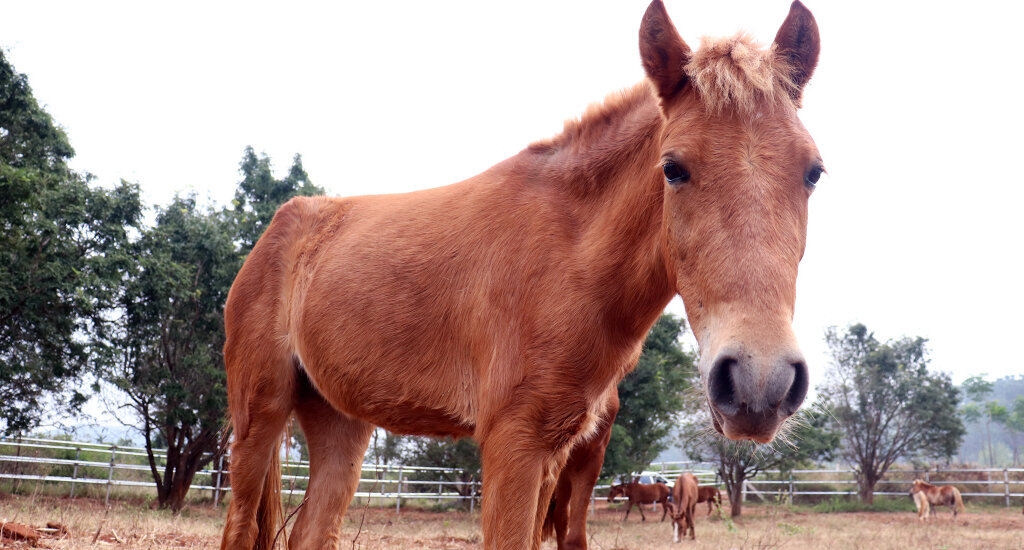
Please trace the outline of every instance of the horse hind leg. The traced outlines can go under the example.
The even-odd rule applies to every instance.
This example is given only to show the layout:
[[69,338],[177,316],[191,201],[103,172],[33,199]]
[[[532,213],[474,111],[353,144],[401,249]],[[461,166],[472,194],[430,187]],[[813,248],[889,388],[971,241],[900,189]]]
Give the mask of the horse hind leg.
[[534,535],[532,543],[532,548],[539,549],[543,538],[542,528],[547,514],[548,507],[556,488],[560,482],[560,474],[564,469],[570,450],[567,448],[551,457],[548,464],[543,473],[541,482],[534,526]]
[[374,427],[365,421],[351,417],[334,408],[304,379],[295,406],[295,412],[307,441],[310,458],[310,479],[305,499],[289,539],[289,548],[296,550],[315,548],[337,548],[341,533],[342,519],[358,486],[364,454]]
[[278,454],[283,431],[290,416],[293,397],[294,379],[286,375],[271,381],[262,380],[256,383],[256,376],[248,377],[244,375],[288,372],[287,361],[281,361],[278,367],[250,356],[244,358],[254,360],[241,366],[231,352],[225,354],[230,382],[251,384],[244,400],[235,399],[230,403],[235,425],[234,439],[230,457],[230,469],[232,494],[221,544],[221,549],[268,549],[272,544],[280,514],[280,471]]
[[574,516],[577,496],[567,468],[559,476],[553,497],[548,508],[548,514],[545,519],[543,529],[542,540],[554,535],[558,550],[566,550],[569,530],[570,516]]

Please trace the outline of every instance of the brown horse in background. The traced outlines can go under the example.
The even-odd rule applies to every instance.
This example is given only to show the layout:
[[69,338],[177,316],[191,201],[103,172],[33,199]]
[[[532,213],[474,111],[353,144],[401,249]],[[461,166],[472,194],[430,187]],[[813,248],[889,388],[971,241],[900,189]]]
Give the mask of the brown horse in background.
[[[485,550],[538,549],[551,495],[572,448],[596,433],[619,381],[636,364],[646,333],[675,294],[681,295],[701,352],[700,369],[715,428],[730,438],[769,441],[805,398],[809,375],[792,330],[797,270],[805,246],[808,200],[823,169],[819,154],[797,115],[803,88],[816,67],[819,49],[818,29],[809,11],[795,1],[769,49],[760,48],[744,35],[706,42],[695,52],[681,39],[660,0],[653,1],[640,24],[640,52],[647,80],[592,107],[552,139],[540,141],[473,178],[444,187],[402,194],[338,198],[296,198],[281,207],[238,273],[225,305],[225,359],[233,438],[231,473],[232,496],[221,545],[223,549],[269,549],[281,519],[279,448],[285,425],[294,413],[306,435],[311,460],[309,488],[287,543],[297,549],[337,546],[343,517],[357,487],[362,459],[375,424],[396,433],[475,438],[480,443],[483,469],[482,529]],[[381,176],[416,178],[415,168],[396,162],[404,172]]]
[[612,426],[619,407],[618,393],[614,393],[596,434],[591,438],[576,445],[571,451],[567,462],[559,476],[543,527],[543,540],[555,535],[558,550],[587,550],[586,517],[590,499],[602,468],[606,448],[610,439]]
[[663,483],[644,484],[634,481],[629,483],[612,486],[607,499],[609,503],[614,502],[616,497],[623,496],[628,499],[626,511],[623,521],[627,521],[629,513],[634,505],[640,510],[642,521],[646,521],[643,505],[648,504],[661,503],[663,510],[662,522],[670,512],[672,505],[669,501],[670,489]]
[[959,490],[952,486],[935,486],[916,478],[910,493],[918,507],[919,519],[925,521],[928,515],[934,516],[936,513],[933,506],[947,505],[951,507],[955,519],[958,513],[966,510]]
[[694,517],[699,491],[697,478],[692,473],[682,473],[673,487],[673,498],[675,505],[675,512],[673,516],[673,542],[680,542],[680,528],[682,528],[682,537],[686,536],[688,530],[691,540],[695,540]]
[[697,499],[697,504],[707,502],[707,512],[706,516],[710,516],[713,506],[716,506],[720,511],[721,507],[721,497],[720,490],[715,487],[707,486],[698,486]]

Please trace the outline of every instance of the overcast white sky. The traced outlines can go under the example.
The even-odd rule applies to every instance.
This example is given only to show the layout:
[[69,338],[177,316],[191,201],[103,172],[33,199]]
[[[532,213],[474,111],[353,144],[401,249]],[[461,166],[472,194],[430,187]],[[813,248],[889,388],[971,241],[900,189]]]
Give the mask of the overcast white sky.
[[[166,203],[175,192],[195,190],[225,205],[239,180],[238,163],[246,144],[270,155],[282,175],[297,152],[314,182],[336,195],[397,192],[432,187],[464,179],[515,153],[534,140],[558,133],[565,119],[579,115],[588,104],[642,79],[636,36],[647,1],[371,2],[308,3],[140,2],[30,2],[0,0],[0,43],[18,72],[27,73],[37,98],[67,131],[77,152],[75,167],[95,173],[105,185],[123,178],[140,183],[149,204]],[[827,362],[822,336],[826,326],[863,322],[883,339],[916,334],[931,339],[932,367],[953,373],[955,382],[984,371],[994,377],[1024,373],[1019,345],[1024,334],[1024,213],[1022,65],[1020,54],[1024,4],[986,0],[959,3],[807,0],[823,35],[819,68],[806,91],[802,119],[817,142],[829,171],[812,198],[808,245],[800,273],[795,327],[818,384]],[[696,48],[700,36],[731,34],[742,27],[769,44],[789,8],[786,0],[667,1],[668,10],[687,42]]]

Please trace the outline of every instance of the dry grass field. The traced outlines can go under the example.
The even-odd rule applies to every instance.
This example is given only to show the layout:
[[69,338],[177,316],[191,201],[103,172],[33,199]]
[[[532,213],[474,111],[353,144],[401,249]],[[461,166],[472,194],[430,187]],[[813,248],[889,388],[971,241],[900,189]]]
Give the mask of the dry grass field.
[[[937,521],[922,525],[911,512],[818,513],[781,506],[748,506],[743,517],[735,520],[699,517],[696,524],[697,540],[672,544],[670,522],[659,523],[660,514],[648,514],[648,521],[643,524],[634,509],[627,524],[621,521],[622,511],[599,501],[597,513],[590,521],[590,547],[595,550],[656,549],[869,549],[886,550],[947,549],[1024,549],[1024,519],[1019,508],[972,508],[954,522],[948,512],[943,509]],[[0,496],[0,520],[40,527],[55,521],[67,527],[69,535],[44,534],[37,546],[64,549],[93,548],[143,549],[178,548],[218,548],[224,511],[204,506],[189,507],[177,516],[137,503],[117,502],[107,512],[99,500],[44,497]],[[346,517],[341,548],[357,550],[461,550],[482,547],[478,514],[404,509],[399,515],[392,509],[369,508],[353,505]],[[23,548],[29,545],[4,539],[0,544],[3,548]],[[543,550],[553,550],[556,545],[547,541]]]

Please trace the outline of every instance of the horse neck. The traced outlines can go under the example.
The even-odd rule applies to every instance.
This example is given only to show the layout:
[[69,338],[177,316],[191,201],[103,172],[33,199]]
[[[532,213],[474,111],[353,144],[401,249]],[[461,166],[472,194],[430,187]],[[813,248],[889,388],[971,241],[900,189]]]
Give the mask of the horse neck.
[[659,169],[661,117],[657,104],[646,83],[642,83],[597,107],[591,107],[579,122],[568,123],[562,135],[550,141],[533,145],[526,151],[534,154],[534,175],[559,187],[576,219],[580,237],[580,265],[585,265],[589,276],[600,284],[601,318],[626,341],[642,338],[675,293],[666,271],[662,245],[662,220],[663,180]]

